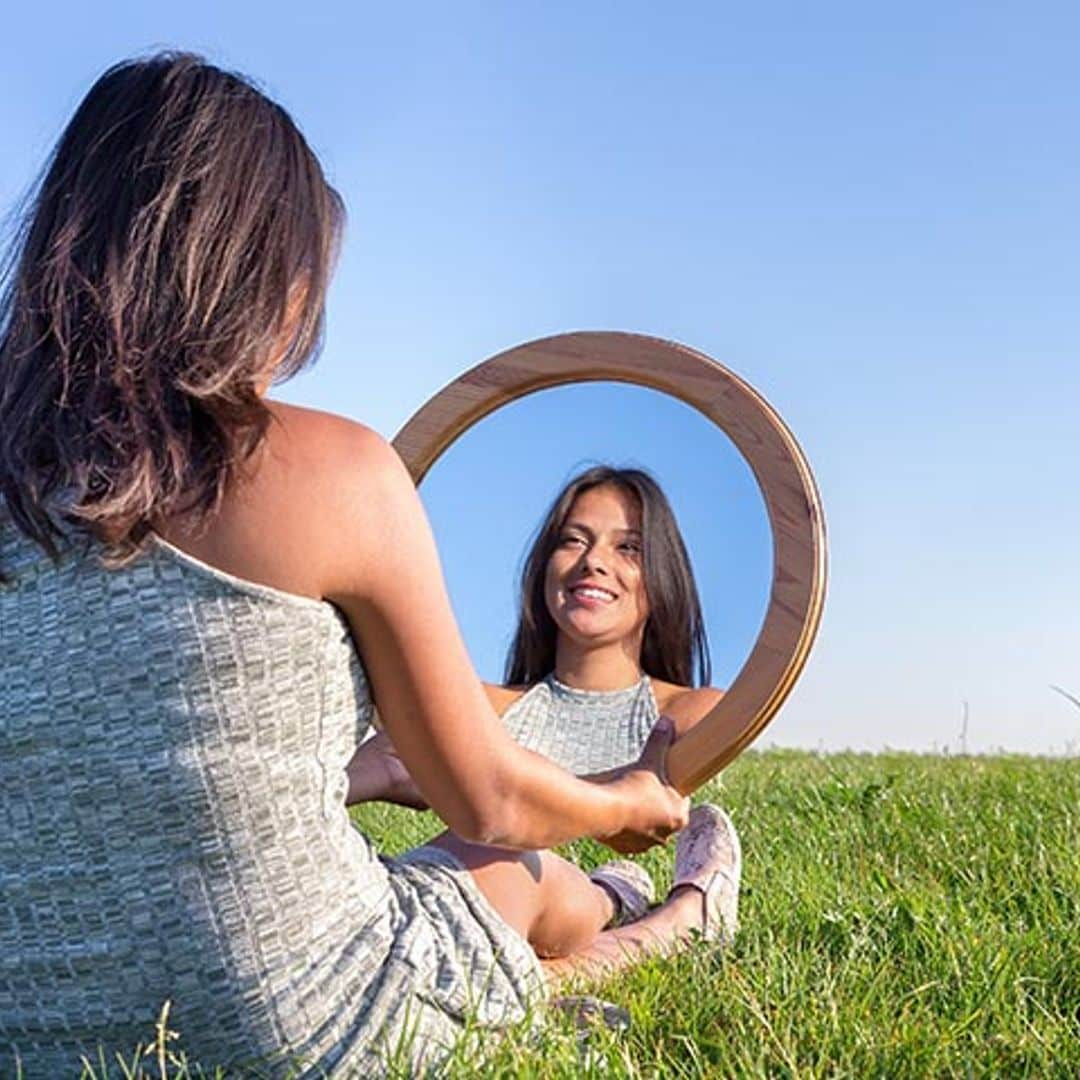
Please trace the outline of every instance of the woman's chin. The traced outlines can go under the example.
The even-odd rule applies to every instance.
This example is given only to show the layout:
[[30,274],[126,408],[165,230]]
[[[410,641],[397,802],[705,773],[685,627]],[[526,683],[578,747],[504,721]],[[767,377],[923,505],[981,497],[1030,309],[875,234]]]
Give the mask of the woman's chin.
[[581,646],[595,648],[617,644],[631,635],[625,630],[613,625],[610,620],[588,616],[568,618],[560,629],[562,633]]

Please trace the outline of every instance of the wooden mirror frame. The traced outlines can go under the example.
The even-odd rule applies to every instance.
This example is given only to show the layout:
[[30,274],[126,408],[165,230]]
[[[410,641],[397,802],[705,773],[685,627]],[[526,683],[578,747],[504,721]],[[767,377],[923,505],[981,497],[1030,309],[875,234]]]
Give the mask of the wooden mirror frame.
[[742,379],[706,355],[674,342],[626,332],[574,332],[536,340],[504,351],[461,375],[419,408],[392,441],[418,485],[435,462],[466,430],[500,407],[538,391],[569,384],[602,381],[630,383],[667,393],[699,411],[728,434],[753,471],[767,508],[773,540],[773,576],[767,613],[750,655],[718,704],[670,749],[667,765],[670,781],[686,795],[719,772],[758,736],[786,699],[805,664],[820,621],[826,585],[826,543],[822,504],[808,463],[791,432],[768,402]]

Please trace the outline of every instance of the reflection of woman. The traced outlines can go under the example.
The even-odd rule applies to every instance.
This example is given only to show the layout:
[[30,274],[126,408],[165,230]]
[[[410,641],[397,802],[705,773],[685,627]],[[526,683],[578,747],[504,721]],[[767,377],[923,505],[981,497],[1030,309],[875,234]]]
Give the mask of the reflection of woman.
[[635,759],[661,711],[673,719],[680,735],[696,723],[717,701],[721,692],[709,688],[689,689],[695,681],[708,683],[709,669],[706,638],[690,563],[672,511],[659,485],[644,471],[599,466],[567,483],[549,510],[526,561],[521,588],[522,610],[507,666],[507,683],[532,688],[492,694],[516,740],[579,774],[594,773]]
[[[695,677],[709,679],[706,638],[690,563],[671,508],[659,485],[644,471],[597,466],[572,479],[553,501],[526,559],[521,582],[521,615],[506,667],[508,687],[486,686],[488,696],[515,741],[580,775],[602,778],[606,771],[638,757],[662,712],[673,721],[677,736],[686,732],[716,704],[722,692],[708,687],[690,688]],[[350,766],[350,802],[382,798],[412,806],[424,806],[423,797],[402,766],[389,739],[381,734],[361,748]],[[642,910],[651,887],[643,870],[621,863],[604,882],[619,888],[631,915]],[[469,845],[459,844],[454,851],[468,863]]]
[[[537,850],[586,834],[628,850],[658,842],[686,823],[686,802],[662,780],[664,733],[654,735],[638,761],[600,783],[582,781],[507,737],[469,665],[449,608],[428,526],[404,467],[377,435],[347,420],[266,401],[270,381],[294,373],[315,351],[341,204],[289,116],[243,80],[188,56],[164,55],[116,66],[94,85],[59,141],[32,207],[0,313],[0,813],[0,953],[9,965],[0,1002],[0,1074],[69,1075],[82,1057],[143,1040],[166,999],[189,1052],[204,1063],[273,1058],[346,1073],[365,1069],[386,1045],[410,1045],[413,1063],[436,1054],[469,1014],[482,1026],[515,1019],[542,976],[532,946],[545,941],[563,957],[550,977],[605,956],[671,944],[732,894],[714,883],[732,877],[721,825],[704,823],[684,851],[684,885],[634,933],[611,931],[582,951],[581,911],[602,922],[614,904],[577,869]],[[449,847],[384,861],[346,819],[345,766],[370,723],[371,682],[389,735],[432,806],[463,837],[500,844],[471,875]]]
[[[558,493],[538,531],[522,570],[520,619],[506,664],[506,686],[485,685],[488,696],[515,740],[580,775],[597,774],[636,758],[661,713],[674,720],[677,736],[685,733],[715,705],[722,692],[709,687],[690,688],[693,682],[708,682],[709,668],[705,630],[690,563],[674,515],[661,488],[645,471],[597,466],[575,477]],[[372,761],[370,776],[364,774],[365,756],[360,754],[349,770],[353,780],[352,801],[383,797],[415,804],[419,796],[392,762],[397,782]],[[393,754],[384,737],[364,748],[368,754]]]

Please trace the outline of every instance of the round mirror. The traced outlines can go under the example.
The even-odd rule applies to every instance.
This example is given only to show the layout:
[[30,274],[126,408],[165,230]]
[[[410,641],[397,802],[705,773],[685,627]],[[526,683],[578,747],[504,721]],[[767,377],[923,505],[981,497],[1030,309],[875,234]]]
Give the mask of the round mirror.
[[676,344],[638,335],[605,332],[567,334],[519,346],[472,369],[434,397],[404,427],[393,442],[418,483],[432,474],[421,490],[433,519],[455,606],[481,675],[499,682],[502,655],[515,622],[516,571],[524,545],[558,489],[573,473],[594,462],[645,467],[658,478],[675,510],[694,565],[710,637],[714,685],[727,688],[724,697],[669,753],[668,772],[679,789],[689,792],[717,772],[756,737],[786,697],[803,666],[820,618],[825,582],[824,528],[817,491],[803,454],[775,411],[741,379],[709,358]]

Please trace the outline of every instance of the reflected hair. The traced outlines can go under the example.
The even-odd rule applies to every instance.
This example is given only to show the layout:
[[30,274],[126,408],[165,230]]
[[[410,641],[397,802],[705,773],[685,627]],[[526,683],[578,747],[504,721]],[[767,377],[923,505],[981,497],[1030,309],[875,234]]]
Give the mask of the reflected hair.
[[[289,114],[246,79],[185,53],[161,53],[116,64],[99,78],[82,101],[51,154],[19,225],[0,282],[0,494],[16,527],[57,559],[61,537],[73,530],[93,535],[104,544],[107,562],[121,563],[142,549],[155,522],[182,513],[204,519],[216,509],[238,468],[259,447],[272,417],[258,390],[266,381],[290,377],[316,354],[322,338],[326,290],[344,219],[343,205]],[[274,371],[269,367],[292,332]]]
[[517,629],[506,661],[504,677],[508,685],[530,685],[549,675],[555,667],[557,628],[545,600],[545,578],[548,561],[559,543],[560,533],[576,498],[590,489],[605,486],[618,489],[636,500],[642,516],[643,572],[649,612],[644,630],[640,666],[647,675],[683,686],[708,685],[712,678],[706,631],[690,559],[669,502],[656,480],[644,470],[598,465],[576,476],[559,492],[538,529],[524,563],[520,585],[520,613]]

